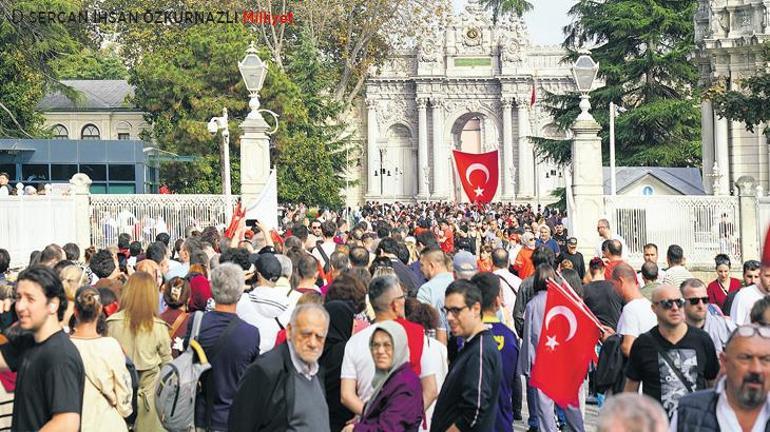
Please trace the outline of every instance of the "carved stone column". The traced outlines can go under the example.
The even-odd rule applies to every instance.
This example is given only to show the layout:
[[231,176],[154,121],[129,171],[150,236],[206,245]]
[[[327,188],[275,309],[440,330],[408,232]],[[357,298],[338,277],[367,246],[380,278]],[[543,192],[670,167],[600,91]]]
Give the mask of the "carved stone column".
[[707,175],[712,174],[715,154],[714,153],[714,123],[713,110],[711,101],[703,99],[701,103],[702,143],[703,183],[706,194],[713,194],[713,183]]
[[714,132],[715,160],[720,169],[719,186],[719,195],[730,195],[730,167],[729,160],[728,137],[729,121],[725,118],[719,118],[717,114],[714,117]]
[[518,171],[519,175],[518,184],[518,197],[534,197],[534,158],[532,148],[527,137],[530,135],[529,111],[524,96],[518,99],[517,107],[518,127],[518,160],[519,164]]
[[434,179],[431,197],[438,200],[448,200],[449,188],[450,183],[447,171],[447,145],[444,141],[443,129],[444,125],[444,103],[443,99],[435,97],[430,100],[432,110],[433,132],[433,157],[431,163],[431,171]]
[[424,175],[422,171],[423,167],[428,166],[427,119],[427,112],[426,108],[427,104],[427,98],[419,97],[416,100],[418,111],[418,170],[417,174],[418,188],[418,194],[417,199],[422,200],[427,199],[428,195],[427,184],[423,178]]
[[379,187],[379,183],[377,177],[375,177],[375,170],[379,169],[378,162],[379,155],[376,142],[378,137],[376,103],[372,98],[366,98],[367,114],[367,162],[366,167],[367,177],[367,197],[381,196],[382,192]]
[[509,96],[501,98],[503,122],[502,166],[501,174],[502,184],[502,197],[504,201],[509,201],[513,199],[513,184],[514,180],[511,176],[510,168],[514,166],[513,156],[512,129],[512,114],[513,98]]

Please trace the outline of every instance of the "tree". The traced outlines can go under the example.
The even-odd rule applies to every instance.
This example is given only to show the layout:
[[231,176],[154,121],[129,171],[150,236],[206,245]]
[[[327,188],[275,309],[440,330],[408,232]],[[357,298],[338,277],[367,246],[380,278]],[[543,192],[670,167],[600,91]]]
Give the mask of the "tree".
[[116,54],[105,51],[98,51],[85,47],[78,52],[57,58],[53,63],[53,67],[56,71],[56,75],[62,79],[108,80],[128,79],[128,71],[122,61]]
[[499,16],[508,13],[512,13],[521,18],[525,13],[530,11],[533,9],[533,5],[526,0],[482,0],[481,3],[487,10],[492,10],[493,16],[493,21],[497,22]]
[[[599,65],[599,78],[605,80],[605,85],[591,92],[592,113],[602,127],[601,134],[605,158],[609,144],[608,125],[609,121],[608,108],[609,102],[626,107],[629,111],[616,118],[617,163],[623,165],[699,166],[700,161],[700,113],[697,106],[697,71],[690,59],[694,46],[692,17],[696,6],[696,1],[660,0],[610,0],[603,2],[580,0],[570,11],[575,21],[565,28],[566,39],[564,45],[571,52],[564,61],[573,61],[578,55],[577,50],[583,46],[595,44],[590,54]],[[543,102],[546,110],[554,117],[560,129],[568,130],[578,113],[578,97],[575,93],[564,95],[546,95]],[[563,163],[568,162],[570,140],[548,140],[534,138],[539,157]]]

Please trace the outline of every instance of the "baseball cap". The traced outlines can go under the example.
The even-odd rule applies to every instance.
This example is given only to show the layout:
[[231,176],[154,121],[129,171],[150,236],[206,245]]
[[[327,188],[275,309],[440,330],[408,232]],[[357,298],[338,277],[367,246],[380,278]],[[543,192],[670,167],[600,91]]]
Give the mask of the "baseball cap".
[[281,264],[274,254],[270,253],[264,253],[260,254],[251,254],[249,257],[250,262],[254,264],[258,273],[264,278],[272,282],[278,281],[282,274],[282,268]]
[[575,237],[571,237],[567,239],[567,244],[572,245],[577,245],[577,239]]
[[453,267],[456,272],[466,272],[477,271],[477,266],[476,259],[473,254],[467,251],[461,250],[454,255],[453,262]]

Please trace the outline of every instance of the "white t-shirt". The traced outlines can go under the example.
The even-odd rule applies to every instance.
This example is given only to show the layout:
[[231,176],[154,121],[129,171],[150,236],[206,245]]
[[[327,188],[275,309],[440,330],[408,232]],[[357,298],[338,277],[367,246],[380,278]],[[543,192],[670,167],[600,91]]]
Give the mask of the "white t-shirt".
[[617,334],[626,335],[637,337],[641,334],[647,332],[658,324],[656,316],[652,310],[652,303],[647,299],[643,297],[631,301],[624,306],[618,321]]
[[[369,341],[376,326],[372,325],[353,335],[346,344],[341,370],[341,379],[356,379],[356,392],[358,396],[364,403],[368,402],[373,393],[372,380],[376,371],[369,347]],[[434,355],[428,348],[428,338],[424,337],[423,354],[421,358],[421,378],[439,374],[442,366],[441,358]]]
[[737,293],[732,304],[730,312],[730,318],[734,321],[736,325],[742,325],[750,322],[750,312],[755,302],[763,298],[766,294],[759,289],[756,285],[752,285],[739,290]]
[[[427,338],[427,343],[424,347],[424,353],[427,351],[432,359],[440,359],[440,366],[435,376],[437,393],[440,393],[448,371],[447,347],[435,339],[431,337]],[[423,430],[430,430],[430,425],[436,402],[435,399],[432,404],[426,409],[426,421],[427,427]]]
[[492,272],[505,280],[501,282],[501,288],[503,299],[503,306],[509,310],[513,310],[516,300],[517,294],[514,294],[514,289],[518,293],[522,280],[518,277],[506,269],[499,269]]

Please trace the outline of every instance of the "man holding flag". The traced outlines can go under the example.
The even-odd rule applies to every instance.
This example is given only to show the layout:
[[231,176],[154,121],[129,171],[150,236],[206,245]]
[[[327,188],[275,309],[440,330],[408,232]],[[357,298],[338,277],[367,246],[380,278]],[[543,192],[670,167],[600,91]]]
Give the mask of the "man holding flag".
[[570,287],[565,284],[559,285],[554,281],[556,274],[549,264],[541,264],[536,268],[533,287],[536,294],[527,305],[525,316],[525,326],[519,365],[522,372],[530,377],[530,381],[533,387],[537,388],[537,406],[539,425],[539,430],[546,431],[558,430],[553,417],[555,404],[564,410],[567,423],[573,431],[584,431],[583,419],[579,409],[578,392],[586,375],[589,363],[596,359],[594,348],[599,339],[600,331],[598,322]]

